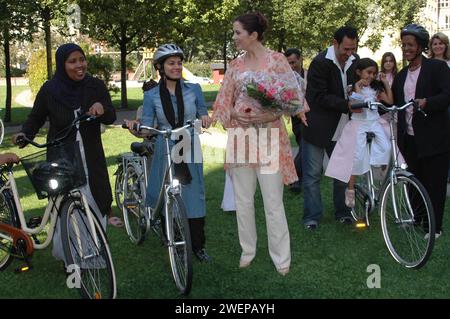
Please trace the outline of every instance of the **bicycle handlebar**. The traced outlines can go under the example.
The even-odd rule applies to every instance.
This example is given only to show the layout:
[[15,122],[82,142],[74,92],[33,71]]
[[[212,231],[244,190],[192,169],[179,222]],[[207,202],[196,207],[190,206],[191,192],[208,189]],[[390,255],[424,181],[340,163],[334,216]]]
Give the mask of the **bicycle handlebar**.
[[63,130],[67,130],[66,134],[59,138],[56,138],[53,140],[43,144],[40,144],[35,142],[31,139],[26,136],[27,135],[18,136],[16,140],[16,144],[21,147],[23,147],[29,144],[39,148],[45,148],[49,146],[52,146],[59,143],[61,141],[65,139],[70,134],[71,130],[70,128],[74,126],[78,123],[85,122],[89,122],[94,120],[98,117],[86,114],[82,114],[75,118],[69,126]]
[[378,107],[385,111],[390,112],[395,112],[403,110],[411,106],[413,106],[414,110],[417,111],[421,112],[424,116],[427,116],[426,112],[421,108],[418,105],[415,101],[412,100],[407,103],[399,107],[395,105],[388,107],[383,104],[379,102],[368,102],[356,103],[351,105],[351,109],[354,109],[367,108],[372,110],[377,108]]
[[[137,132],[141,132],[143,130],[148,130],[149,135],[151,133],[163,135],[169,135],[173,133],[177,134],[183,130],[188,128],[193,127],[200,132],[201,132],[201,120],[195,119],[197,120],[192,121],[188,121],[187,124],[181,127],[175,129],[159,130],[149,126],[142,125],[139,123],[133,123],[133,130]],[[122,128],[127,129],[129,128],[126,124],[122,124]]]

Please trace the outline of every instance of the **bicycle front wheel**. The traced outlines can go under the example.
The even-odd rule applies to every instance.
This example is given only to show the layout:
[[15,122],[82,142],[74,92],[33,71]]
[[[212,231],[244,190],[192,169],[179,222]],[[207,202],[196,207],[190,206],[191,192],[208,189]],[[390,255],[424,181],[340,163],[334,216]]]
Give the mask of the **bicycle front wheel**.
[[192,254],[191,239],[189,225],[184,204],[180,195],[176,194],[174,195],[169,195],[166,202],[168,215],[166,219],[166,225],[168,230],[169,254],[172,271],[176,286],[183,295],[189,294],[192,284],[192,277],[193,273],[192,264]]
[[142,243],[145,237],[146,229],[145,202],[145,196],[146,190],[144,176],[140,167],[134,163],[129,163],[126,168],[126,172],[124,176],[123,191],[124,189],[124,204],[123,215],[127,233],[131,241],[136,244]]
[[382,230],[384,239],[390,253],[395,260],[402,265],[408,268],[418,269],[425,265],[432,252],[435,238],[435,220],[432,205],[428,194],[423,186],[416,177],[401,174],[397,174],[394,179],[395,183],[388,182],[382,194],[380,209]]
[[116,280],[114,268],[109,247],[106,236],[95,215],[92,212],[93,228],[89,225],[89,221],[84,208],[80,201],[72,199],[68,199],[64,204],[62,208],[61,221],[61,234],[64,253],[67,263],[68,268],[76,273],[75,282],[74,287],[79,289],[81,296],[86,299],[111,299],[116,297]]

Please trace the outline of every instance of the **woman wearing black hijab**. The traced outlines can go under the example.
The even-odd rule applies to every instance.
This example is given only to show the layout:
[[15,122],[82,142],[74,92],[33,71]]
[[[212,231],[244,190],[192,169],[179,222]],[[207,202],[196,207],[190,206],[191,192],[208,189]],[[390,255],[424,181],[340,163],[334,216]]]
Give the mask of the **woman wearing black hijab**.
[[[50,124],[47,136],[48,140],[52,139],[59,133],[71,124],[77,113],[93,115],[98,117],[94,121],[80,123],[78,133],[75,129],[68,137],[68,141],[79,141],[80,149],[87,175],[88,183],[81,188],[87,197],[90,205],[94,210],[104,228],[106,228],[106,217],[111,210],[112,194],[101,138],[100,124],[111,124],[115,121],[116,117],[109,93],[104,82],[87,74],[87,64],[84,52],[77,44],[69,43],[60,46],[56,52],[56,72],[52,79],[44,83],[37,95],[31,112],[22,127],[21,132],[13,136],[13,143],[16,143],[17,136],[25,135],[32,140],[48,118]],[[53,253],[56,258],[62,257],[55,250],[56,241],[54,241]]]

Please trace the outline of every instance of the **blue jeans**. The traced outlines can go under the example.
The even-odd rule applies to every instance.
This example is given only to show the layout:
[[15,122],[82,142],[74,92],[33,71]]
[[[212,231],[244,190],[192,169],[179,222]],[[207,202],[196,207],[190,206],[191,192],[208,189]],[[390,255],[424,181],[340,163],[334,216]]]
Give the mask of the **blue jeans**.
[[[304,209],[303,223],[306,225],[315,223],[318,224],[323,212],[323,208],[320,189],[320,183],[322,174],[323,160],[326,151],[330,157],[335,144],[333,141],[327,148],[321,148],[313,145],[303,139],[302,144],[303,189]],[[345,191],[347,184],[335,179],[333,181],[333,199],[335,210],[335,215],[336,219],[344,217],[350,216],[350,210],[345,204]]]

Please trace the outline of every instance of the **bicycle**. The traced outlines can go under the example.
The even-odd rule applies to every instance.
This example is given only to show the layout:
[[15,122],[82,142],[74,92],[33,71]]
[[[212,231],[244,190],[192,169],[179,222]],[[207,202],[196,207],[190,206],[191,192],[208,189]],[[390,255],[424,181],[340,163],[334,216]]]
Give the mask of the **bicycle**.
[[[145,215],[140,212],[145,210],[145,197],[147,185],[147,176],[151,163],[153,152],[154,142],[153,137],[146,137],[143,143],[133,142],[130,146],[131,152],[122,154],[117,157],[118,167],[114,175],[116,176],[115,183],[115,196],[117,207],[122,211],[126,230],[131,242],[138,245],[142,243],[144,239],[144,232],[140,229],[141,225],[145,225],[145,221],[141,221],[140,218]],[[124,195],[127,199],[127,205],[125,210],[123,205]],[[133,197],[135,206],[130,205]]]
[[[176,129],[159,130],[151,127],[138,124],[134,124],[133,130],[143,134],[154,134],[163,136],[165,143],[165,148],[166,166],[163,180],[157,202],[154,208],[148,207],[143,207],[137,203],[144,203],[138,198],[142,195],[133,192],[137,189],[142,189],[143,186],[142,177],[147,175],[147,173],[142,174],[140,179],[131,179],[132,183],[124,183],[124,210],[131,210],[140,222],[140,226],[138,229],[141,233],[143,239],[150,229],[159,237],[164,245],[168,248],[172,273],[175,283],[181,294],[186,295],[190,292],[192,285],[192,277],[193,273],[192,262],[192,252],[190,230],[185,207],[181,194],[181,188],[179,180],[174,178],[173,165],[169,144],[169,140],[172,134],[178,134],[185,130],[193,127],[196,133],[201,133],[201,121],[197,120]],[[140,183],[142,186],[134,187],[135,183]],[[123,128],[128,128],[124,123]],[[145,171],[147,166],[143,166]]]
[[[21,145],[31,144],[39,148],[48,149],[21,158],[21,162],[34,188],[39,199],[48,198],[49,202],[42,217],[32,218],[27,224],[22,207],[13,171],[13,164],[5,164],[0,169],[0,271],[5,270],[14,259],[24,260],[24,266],[17,269],[18,272],[32,269],[31,260],[34,250],[44,249],[48,247],[56,230],[58,217],[60,219],[62,248],[65,259],[66,271],[73,271],[71,276],[78,284],[74,285],[84,299],[116,298],[116,279],[114,267],[106,235],[97,217],[89,206],[87,198],[80,189],[87,182],[78,142],[62,143],[79,123],[93,121],[95,117],[81,115],[73,120],[63,136],[50,141],[44,144],[39,144],[24,136],[16,141]],[[45,241],[41,243],[35,235],[42,233],[49,221],[50,225]]]
[[[398,159],[398,149],[393,125],[396,113],[409,107],[413,106],[416,111],[421,112],[424,117],[428,115],[413,101],[399,107],[395,106],[387,107],[381,103],[375,102],[356,103],[351,106],[353,109],[364,108],[374,109],[379,108],[390,113],[390,132],[392,163],[389,165],[386,176],[379,186],[374,182],[374,174],[372,166],[363,177],[364,181],[355,183],[355,207],[350,211],[358,227],[370,226],[369,216],[379,204],[382,231],[384,240],[391,255],[396,261],[407,268],[418,269],[424,266],[431,254],[435,239],[435,224],[433,208],[427,191],[417,178],[410,172],[406,170],[406,164],[400,165]],[[375,137],[374,132],[366,132],[368,153],[370,153],[372,141]]]

